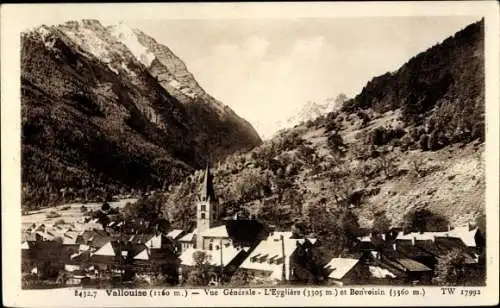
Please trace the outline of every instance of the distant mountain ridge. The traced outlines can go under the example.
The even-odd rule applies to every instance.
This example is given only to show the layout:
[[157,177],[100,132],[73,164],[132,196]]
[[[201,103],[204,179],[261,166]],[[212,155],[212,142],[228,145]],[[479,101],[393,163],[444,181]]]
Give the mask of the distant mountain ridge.
[[322,102],[307,101],[307,102],[289,116],[286,120],[282,121],[278,121],[276,124],[277,129],[273,136],[280,131],[291,128],[301,123],[310,121],[314,120],[319,117],[338,110],[342,107],[343,103],[348,99],[344,94],[339,94],[336,98],[331,97],[326,99]]
[[[486,203],[485,194],[485,138],[484,19],[461,29],[442,42],[414,56],[396,71],[375,77],[353,98],[345,101],[340,110],[328,113],[313,120],[281,131],[272,138],[247,153],[231,155],[213,171],[215,189],[228,214],[247,212],[279,230],[288,230],[295,226],[306,234],[313,233],[322,241],[327,234],[343,235],[342,231],[336,230],[342,218],[337,212],[355,215],[353,230],[358,226],[371,229],[377,217],[387,218],[389,227],[402,227],[405,222],[405,215],[412,210],[427,209],[453,226],[477,223],[484,216]],[[195,209],[190,193],[199,182],[202,174],[198,174],[173,187],[166,196],[165,208],[176,221],[194,217]],[[313,103],[307,103],[305,109],[314,111],[321,110]]]
[[[248,150],[261,143],[261,139],[250,124],[203,90],[181,60],[166,47],[137,29],[131,29],[122,23],[106,27],[96,20],[82,20],[55,26],[41,26],[21,34],[22,138],[22,178],[27,201],[54,199],[60,190],[71,187],[80,192],[90,187],[103,190],[121,187],[141,189],[164,186],[176,181],[194,169],[201,168],[209,161],[217,161],[234,152]],[[34,194],[35,188],[44,192]]]

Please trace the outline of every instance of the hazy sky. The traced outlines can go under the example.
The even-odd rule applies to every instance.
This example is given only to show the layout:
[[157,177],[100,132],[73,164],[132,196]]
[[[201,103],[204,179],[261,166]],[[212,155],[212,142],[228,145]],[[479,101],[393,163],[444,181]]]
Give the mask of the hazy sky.
[[[132,27],[137,27],[171,49],[182,59],[204,89],[252,123],[259,132],[268,135],[274,131],[276,122],[285,119],[309,100],[319,102],[344,92],[349,98],[355,96],[371,78],[389,71],[394,71],[416,54],[438,43],[481,17],[460,15],[454,11],[454,16],[439,16],[431,11],[419,16],[434,15],[425,17],[377,17],[373,16],[347,17],[338,16],[326,17],[295,17],[290,13],[299,9],[289,4],[276,11],[269,11],[267,19],[254,16],[266,15],[264,9],[256,4],[254,10],[249,10],[247,19],[244,10],[236,5],[220,6],[226,8],[234,8],[240,17],[225,18],[224,10],[213,10],[209,4],[192,6],[189,10],[172,5],[157,8],[153,6],[131,7],[127,10],[125,5],[114,11],[93,6],[83,6],[75,10],[68,6],[54,6],[43,14],[33,14],[25,23],[32,26],[61,23],[68,20],[78,20],[84,18],[95,18],[107,25],[121,21]],[[323,10],[332,13],[336,9],[349,14],[348,7],[330,5]],[[303,6],[303,12],[314,6]],[[411,8],[416,12],[420,5]],[[357,9],[369,8],[368,4]],[[314,15],[320,15],[321,11],[316,11]]]
[[260,133],[268,133],[274,129],[275,122],[284,118],[310,99],[319,102],[343,92],[349,97],[356,95],[371,78],[389,71],[394,71],[416,54],[427,49],[480,18],[476,16],[458,16],[454,17],[378,17],[344,18],[258,19],[124,20],[129,26],[140,28],[167,46],[186,63],[188,68],[206,91],[234,109],[237,113],[251,122]]

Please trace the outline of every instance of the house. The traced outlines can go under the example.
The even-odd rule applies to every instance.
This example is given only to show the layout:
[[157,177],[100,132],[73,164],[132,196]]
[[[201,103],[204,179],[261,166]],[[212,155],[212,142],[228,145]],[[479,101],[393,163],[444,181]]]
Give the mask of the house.
[[190,248],[182,252],[180,256],[181,264],[181,268],[180,272],[184,274],[183,279],[187,278],[187,274],[195,265],[194,253],[198,252],[203,252],[206,256],[206,263],[212,267],[214,273],[217,273],[216,277],[220,278],[220,275],[231,276],[241,264],[247,255],[248,251],[242,248],[236,248],[230,245],[228,246],[218,247],[212,250],[203,250],[194,248]]
[[111,240],[111,236],[106,232],[102,230],[86,230],[79,234],[76,239],[75,244],[81,245],[82,244],[88,246],[92,252],[96,251]]
[[464,226],[460,226],[447,231],[437,232],[412,232],[405,235],[401,230],[395,239],[400,240],[409,240],[413,239],[418,240],[432,240],[436,237],[451,237],[460,238],[464,243],[467,247],[476,248],[480,248],[484,247],[485,242],[485,238],[483,233],[476,227],[472,228],[468,225]]
[[480,249],[484,248],[486,242],[484,233],[477,227],[472,228],[468,225],[464,226],[453,228],[455,229],[450,230],[449,235],[451,237],[456,237],[461,239],[467,247],[469,247],[480,250]]
[[106,268],[121,267],[130,265],[133,258],[137,253],[145,248],[145,244],[133,244],[129,242],[125,242],[118,240],[110,240],[100,248],[91,254],[91,261]]
[[159,273],[168,277],[168,280],[172,283],[178,283],[178,269],[181,262],[180,260],[170,246],[157,245],[154,243],[146,243],[145,248],[138,252],[133,258],[133,266],[137,272],[148,275]]
[[180,247],[181,251],[184,251],[191,248],[194,248],[196,243],[196,238],[197,230],[195,229],[191,232],[186,234],[177,240],[180,244]]
[[325,267],[329,283],[339,286],[354,284],[359,284],[364,281],[369,276],[369,272],[367,266],[358,258],[341,257],[337,257],[330,260]]
[[292,232],[272,232],[266,239],[261,241],[251,252],[241,264],[240,268],[246,271],[254,277],[256,281],[262,281],[275,283],[282,280],[291,280],[296,278],[296,271],[303,269],[297,261],[299,252],[305,252],[301,243],[305,243],[305,239],[296,239],[292,238]]
[[402,268],[398,268],[391,265],[378,258],[378,252],[372,252],[376,254],[368,263],[368,270],[370,274],[368,279],[366,282],[367,284],[388,285],[399,285],[404,284],[405,279],[406,275]]
[[421,263],[410,258],[399,251],[395,250],[393,251],[387,250],[379,255],[381,264],[382,262],[385,268],[392,272],[399,272],[400,280],[405,283],[418,284],[430,284],[433,274],[432,269],[424,264]]
[[177,249],[175,241],[167,236],[165,236],[161,234],[157,234],[153,236],[143,244],[147,247],[151,249],[170,249],[175,252],[176,248]]
[[230,238],[225,225],[221,225],[216,227],[210,228],[198,233],[197,236],[197,245],[200,243],[201,246],[197,246],[196,249],[208,250],[212,250],[219,246],[225,246],[232,245],[232,242]]
[[28,248],[24,244],[23,270],[31,270],[35,267],[38,274],[45,279],[48,278],[54,278],[58,276],[59,271],[63,270],[65,262],[69,259],[69,255],[65,252],[61,241],[37,241],[35,242],[28,242]]

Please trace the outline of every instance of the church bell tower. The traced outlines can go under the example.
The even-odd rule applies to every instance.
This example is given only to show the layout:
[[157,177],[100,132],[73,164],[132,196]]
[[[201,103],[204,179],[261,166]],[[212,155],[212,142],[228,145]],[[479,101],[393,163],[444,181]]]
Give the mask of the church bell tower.
[[218,215],[217,202],[215,194],[213,185],[212,176],[210,171],[208,164],[205,171],[203,182],[200,192],[199,198],[196,205],[197,211],[196,216],[197,226],[197,230],[196,249],[203,249],[203,242],[202,233],[207,230],[213,227]]

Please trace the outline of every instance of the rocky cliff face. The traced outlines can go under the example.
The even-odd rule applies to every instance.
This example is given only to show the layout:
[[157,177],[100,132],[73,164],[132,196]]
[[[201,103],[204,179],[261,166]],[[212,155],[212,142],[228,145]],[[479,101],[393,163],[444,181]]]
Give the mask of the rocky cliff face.
[[43,196],[36,195],[37,200],[52,199],[62,189],[70,187],[77,191],[88,187],[103,188],[133,187],[137,188],[156,187],[174,182],[193,169],[202,167],[209,160],[216,161],[233,152],[249,149],[261,143],[259,136],[250,124],[236,115],[231,109],[214,99],[201,88],[181,60],[168,49],[140,31],[130,29],[122,24],[106,27],[96,20],[86,20],[79,22],[70,22],[57,26],[42,26],[22,34],[21,68],[22,102],[22,162],[24,190],[27,194],[25,201],[36,191],[44,191]]

